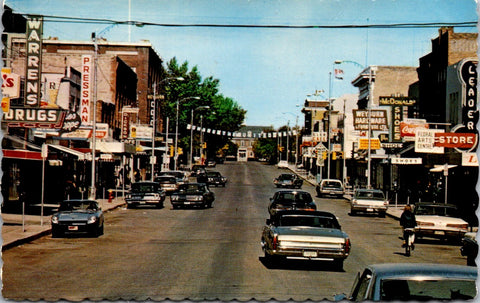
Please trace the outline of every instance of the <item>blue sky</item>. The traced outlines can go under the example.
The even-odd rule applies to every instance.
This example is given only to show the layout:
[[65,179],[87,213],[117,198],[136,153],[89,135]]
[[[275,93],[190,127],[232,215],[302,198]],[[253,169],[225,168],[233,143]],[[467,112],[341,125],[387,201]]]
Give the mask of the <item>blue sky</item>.
[[[130,32],[130,41],[149,40],[159,55],[166,61],[174,57],[180,62],[188,61],[190,68],[197,65],[202,77],[212,76],[220,80],[220,93],[233,99],[247,111],[246,125],[272,125],[276,127],[294,123],[295,116],[299,114],[299,123],[304,123],[300,110],[307,95],[319,90],[325,90],[324,96],[328,96],[329,76],[335,60],[348,60],[364,65],[395,65],[418,66],[418,59],[431,51],[431,39],[438,37],[438,28],[406,29],[294,29],[236,28],[132,26]],[[129,9],[129,0],[73,0],[5,0],[6,4],[19,13],[89,18],[99,18],[123,21],[129,20],[168,24],[208,24],[305,25],[349,25],[477,21],[477,3],[473,0],[260,0],[131,0]],[[44,26],[44,35],[66,40],[89,40],[92,32],[102,32],[108,25],[88,24],[71,24],[47,22]],[[362,69],[358,65],[345,63],[340,66],[344,71],[344,81],[333,81],[331,97],[358,92],[350,83]],[[129,28],[126,24],[109,27],[102,35],[110,41],[128,41]],[[455,28],[455,32],[476,32],[477,28]]]

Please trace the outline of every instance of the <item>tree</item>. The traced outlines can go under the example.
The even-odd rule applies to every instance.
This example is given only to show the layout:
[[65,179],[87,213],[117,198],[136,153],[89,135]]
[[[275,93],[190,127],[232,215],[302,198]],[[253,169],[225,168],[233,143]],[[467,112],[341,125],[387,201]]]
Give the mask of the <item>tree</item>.
[[[208,106],[209,110],[194,111],[193,124],[198,126],[201,114],[203,117],[203,127],[219,130],[231,132],[238,130],[241,126],[245,119],[246,111],[236,102],[232,98],[226,97],[219,93],[219,87],[220,81],[211,76],[204,79],[203,80],[196,66],[189,70],[187,61],[179,65],[176,58],[172,58],[167,64],[166,69],[166,77],[183,77],[185,81],[170,81],[164,88],[165,99],[161,106],[163,118],[169,117],[170,121],[169,132],[175,132],[176,106],[176,101],[184,99],[179,106],[179,140],[178,145],[185,150],[190,150],[190,130],[187,129],[187,124],[191,124],[191,116],[192,110],[202,106]],[[213,158],[218,150],[219,150],[231,139],[225,135],[215,135],[204,133],[204,141],[208,142],[207,147],[207,156]],[[199,134],[194,132],[194,142],[199,142],[198,138]],[[187,97],[199,97],[199,100]]]

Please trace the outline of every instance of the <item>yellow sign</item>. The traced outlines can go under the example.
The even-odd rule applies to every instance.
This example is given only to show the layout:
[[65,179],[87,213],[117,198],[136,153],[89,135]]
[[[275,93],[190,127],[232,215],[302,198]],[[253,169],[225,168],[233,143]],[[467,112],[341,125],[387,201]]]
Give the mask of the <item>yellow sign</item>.
[[[380,140],[377,138],[371,138],[370,141],[370,149],[372,150],[376,150],[380,149]],[[369,143],[368,139],[359,139],[359,148],[357,149],[368,149],[369,147]]]
[[8,97],[3,97],[2,100],[1,105],[3,112],[9,112],[10,108],[10,98]]

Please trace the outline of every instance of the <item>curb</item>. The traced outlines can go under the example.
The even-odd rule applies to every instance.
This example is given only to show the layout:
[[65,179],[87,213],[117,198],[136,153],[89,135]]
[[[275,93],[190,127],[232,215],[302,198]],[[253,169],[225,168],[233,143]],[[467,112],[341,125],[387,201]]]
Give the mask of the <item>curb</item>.
[[2,251],[4,251],[23,244],[27,243],[40,238],[47,235],[51,234],[51,228],[39,232],[26,237],[20,238],[16,240],[6,244],[2,245]]

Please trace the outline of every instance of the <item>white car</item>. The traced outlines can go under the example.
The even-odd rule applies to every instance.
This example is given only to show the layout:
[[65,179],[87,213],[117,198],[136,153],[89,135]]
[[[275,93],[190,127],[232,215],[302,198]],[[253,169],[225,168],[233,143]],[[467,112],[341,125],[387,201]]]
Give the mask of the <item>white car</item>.
[[280,168],[288,168],[288,162],[285,160],[281,160],[277,163],[277,167]]
[[467,222],[460,218],[456,206],[451,204],[435,203],[424,203],[426,202],[416,204],[414,209],[417,225],[415,229],[415,235],[417,239],[423,237],[460,241],[468,231],[469,226]]
[[388,207],[388,200],[386,200],[384,194],[381,190],[375,189],[357,189],[354,194],[350,202],[351,208],[351,214],[354,215],[359,212],[368,213],[377,213],[381,217],[385,217],[386,212]]

